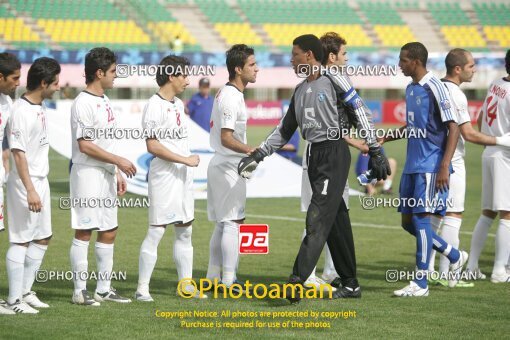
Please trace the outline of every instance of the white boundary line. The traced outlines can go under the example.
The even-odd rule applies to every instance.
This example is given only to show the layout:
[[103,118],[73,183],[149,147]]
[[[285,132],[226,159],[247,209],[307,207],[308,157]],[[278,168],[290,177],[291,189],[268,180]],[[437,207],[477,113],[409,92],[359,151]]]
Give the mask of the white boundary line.
[[[255,218],[270,219],[275,220],[295,222],[305,223],[305,219],[303,218],[290,217],[286,216],[268,215],[246,214],[246,217]],[[384,225],[367,223],[351,222],[351,225],[357,227],[363,227],[376,229],[397,230],[401,230],[404,228],[397,226]],[[198,213],[207,214],[207,210],[195,209],[194,211]],[[472,235],[472,232],[464,231],[460,231],[461,234],[468,235]],[[52,194],[51,199],[54,200],[58,200],[61,198],[58,196],[53,196]],[[488,232],[488,236],[495,237],[495,234],[489,233]]]

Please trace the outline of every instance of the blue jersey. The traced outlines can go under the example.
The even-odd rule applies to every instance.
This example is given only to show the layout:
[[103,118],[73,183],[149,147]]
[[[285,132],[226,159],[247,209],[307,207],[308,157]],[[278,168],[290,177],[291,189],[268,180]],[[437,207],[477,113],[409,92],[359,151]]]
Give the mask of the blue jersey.
[[436,77],[430,71],[417,83],[410,83],[406,89],[406,117],[408,132],[407,156],[403,174],[424,173],[433,173],[438,172],[443,157],[447,139],[448,131],[446,123],[450,121],[457,122],[452,107],[452,100],[446,86]]
[[191,98],[187,105],[189,112],[190,118],[206,131],[210,131],[210,119],[213,105],[214,101],[214,97],[210,95],[206,98],[199,93],[195,93]]

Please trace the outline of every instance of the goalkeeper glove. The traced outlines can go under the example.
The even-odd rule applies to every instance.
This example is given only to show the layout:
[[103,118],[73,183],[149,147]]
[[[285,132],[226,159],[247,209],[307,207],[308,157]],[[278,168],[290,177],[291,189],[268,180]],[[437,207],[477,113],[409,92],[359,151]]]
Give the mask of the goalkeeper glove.
[[506,147],[510,147],[510,133],[508,133],[500,137],[495,137],[496,139],[496,145],[504,146]]
[[380,179],[386,180],[387,176],[391,175],[391,171],[388,160],[385,155],[381,153],[381,147],[371,147],[368,153],[370,157],[368,168],[371,170],[371,175],[379,181]]
[[242,158],[238,165],[238,174],[242,177],[247,179],[251,178],[252,173],[257,167],[259,162],[261,162],[265,156],[260,149],[255,149],[255,151],[249,156]]

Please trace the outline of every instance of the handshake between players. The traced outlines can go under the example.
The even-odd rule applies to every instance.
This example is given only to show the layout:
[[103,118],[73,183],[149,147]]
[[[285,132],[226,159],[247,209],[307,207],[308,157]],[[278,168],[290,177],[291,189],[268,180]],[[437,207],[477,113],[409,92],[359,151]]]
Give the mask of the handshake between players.
[[[391,171],[390,166],[388,160],[385,155],[381,151],[380,145],[379,147],[374,147],[369,149],[370,160],[369,161],[369,169],[373,175],[378,180],[386,180],[387,176],[391,175]],[[238,172],[241,177],[248,179],[250,179],[254,170],[256,169],[258,165],[266,156],[261,149],[258,148],[246,157],[242,158],[238,165]]]

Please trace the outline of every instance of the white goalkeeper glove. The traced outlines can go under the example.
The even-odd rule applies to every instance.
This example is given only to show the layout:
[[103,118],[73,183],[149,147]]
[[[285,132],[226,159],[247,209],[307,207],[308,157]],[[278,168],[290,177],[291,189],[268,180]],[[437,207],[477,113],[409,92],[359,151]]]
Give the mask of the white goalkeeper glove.
[[508,133],[500,137],[496,137],[496,145],[504,146],[506,147],[510,147],[510,133]]

